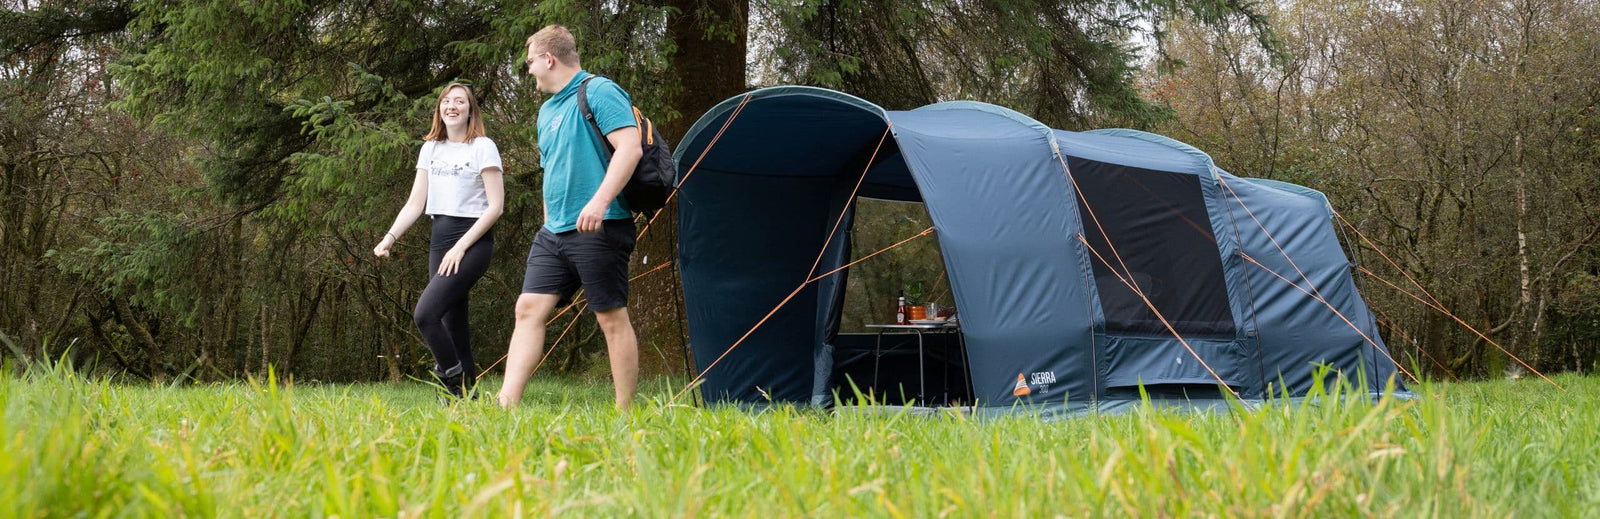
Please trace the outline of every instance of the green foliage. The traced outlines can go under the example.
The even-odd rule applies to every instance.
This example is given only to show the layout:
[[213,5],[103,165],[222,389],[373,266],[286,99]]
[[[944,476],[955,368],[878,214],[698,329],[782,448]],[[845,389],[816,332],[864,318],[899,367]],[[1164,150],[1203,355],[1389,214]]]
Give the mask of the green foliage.
[[109,294],[132,299],[137,304],[173,310],[180,322],[194,326],[201,308],[198,281],[190,267],[212,254],[200,232],[188,224],[184,215],[150,211],[141,213],[127,213],[102,219],[99,223],[113,239],[97,240],[79,251],[59,255],[64,270],[97,281],[103,291]]
[[[770,25],[771,39],[757,41],[764,83],[801,83],[840,89],[893,109],[908,109],[941,100],[972,99],[1012,107],[1053,127],[1072,129],[1109,125],[1146,127],[1171,115],[1164,107],[1147,102],[1136,88],[1136,73],[1143,49],[1129,42],[1142,40],[1161,42],[1169,19],[1191,19],[1207,25],[1241,24],[1258,34],[1265,49],[1276,49],[1277,41],[1259,7],[1250,3],[1205,1],[1103,1],[1037,2],[1029,0],[993,0],[969,2],[904,0],[881,2],[793,0],[763,3],[757,8]],[[1168,60],[1163,46],[1153,49],[1156,60]]]
[[[0,39],[6,63],[4,106],[49,106],[23,98],[75,97],[80,76],[105,90],[71,107],[86,115],[61,122],[62,135],[71,136],[80,119],[129,116],[137,123],[114,150],[61,150],[68,160],[19,151],[18,157],[40,157],[28,170],[43,173],[25,184],[9,182],[18,168],[2,160],[8,183],[57,197],[18,198],[3,213],[3,228],[30,218],[27,234],[0,234],[6,244],[5,281],[13,281],[37,263],[56,276],[0,295],[7,311],[3,328],[31,342],[53,332],[94,338],[97,352],[120,352],[121,370],[152,376],[183,371],[209,378],[244,375],[273,363],[328,379],[374,378],[371,358],[385,359],[391,379],[425,366],[409,315],[425,266],[426,223],[399,245],[393,261],[377,262],[367,252],[401,206],[414,178],[414,160],[440,88],[452,80],[470,83],[479,97],[490,136],[499,143],[508,174],[507,212],[497,226],[499,253],[474,305],[484,358],[502,354],[523,254],[538,222],[540,180],[534,118],[541,99],[520,76],[524,39],[547,23],[567,23],[580,36],[588,69],[614,76],[652,113],[667,115],[662,85],[665,8],[646,5],[599,6],[578,2],[415,3],[314,0],[292,2],[108,1],[49,2],[3,13],[8,26],[24,29]],[[72,170],[50,176],[51,164],[105,164],[99,175],[123,191],[94,194],[92,209],[67,201]],[[62,313],[59,322],[41,322],[49,310],[10,312],[20,302],[37,298],[37,287],[77,285],[106,302],[67,290],[48,306]],[[158,177],[163,183],[118,182],[120,167]],[[7,110],[4,115],[39,126],[46,113]],[[595,351],[595,333],[577,335],[585,351]],[[0,152],[27,149],[7,142]],[[154,341],[182,346],[156,350]],[[77,130],[93,143],[93,132]]]
[[1154,410],[1049,423],[1021,417],[979,421],[952,414],[929,416],[850,409],[832,413],[784,407],[760,414],[668,404],[679,383],[659,379],[645,388],[646,404],[625,415],[610,410],[608,385],[537,379],[523,407],[506,413],[483,401],[440,406],[429,388],[418,385],[296,385],[273,379],[171,390],[81,378],[69,370],[36,369],[23,378],[0,376],[0,478],[0,497],[17,515],[468,516],[564,515],[661,516],[838,515],[842,516],[1037,515],[1041,511],[1068,516],[1518,516],[1577,517],[1600,513],[1600,446],[1592,433],[1600,418],[1586,403],[1600,396],[1600,380],[1560,376],[1567,393],[1531,380],[1425,385],[1415,401],[1372,400],[1333,390],[1312,401],[1213,415],[1180,414]]

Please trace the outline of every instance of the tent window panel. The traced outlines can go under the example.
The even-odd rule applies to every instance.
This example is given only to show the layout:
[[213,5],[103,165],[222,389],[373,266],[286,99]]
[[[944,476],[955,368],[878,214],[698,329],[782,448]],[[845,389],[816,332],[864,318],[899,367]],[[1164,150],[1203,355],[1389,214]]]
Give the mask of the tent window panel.
[[1236,329],[1228,299],[1219,250],[1203,200],[1199,178],[1194,175],[1143,169],[1075,158],[1070,161],[1072,175],[1087,204],[1077,201],[1085,236],[1095,253],[1090,254],[1108,334],[1171,335],[1158,317],[1118,275],[1136,285],[1174,328],[1185,337],[1233,337]]

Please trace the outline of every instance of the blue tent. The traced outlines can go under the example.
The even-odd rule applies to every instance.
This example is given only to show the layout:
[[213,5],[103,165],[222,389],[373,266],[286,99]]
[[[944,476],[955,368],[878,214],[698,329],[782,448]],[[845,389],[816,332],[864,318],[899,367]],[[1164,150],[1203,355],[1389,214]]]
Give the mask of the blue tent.
[[708,403],[830,403],[840,387],[846,337],[837,332],[847,271],[806,283],[851,261],[852,192],[861,197],[925,203],[935,227],[959,316],[965,359],[958,359],[979,411],[1038,410],[1054,414],[1113,409],[1139,400],[1141,385],[1153,396],[1193,405],[1216,405],[1224,385],[1246,400],[1307,393],[1322,368],[1378,393],[1397,370],[1350,275],[1350,264],[1339,244],[1327,199],[1315,190],[1280,182],[1236,177],[1218,169],[1204,152],[1172,139],[1133,130],[1059,131],[1003,107],[974,102],[945,102],[907,111],[888,111],[861,99],[826,89],[786,86],[762,89],[724,101],[699,120],[679,145],[679,259],[692,349]]

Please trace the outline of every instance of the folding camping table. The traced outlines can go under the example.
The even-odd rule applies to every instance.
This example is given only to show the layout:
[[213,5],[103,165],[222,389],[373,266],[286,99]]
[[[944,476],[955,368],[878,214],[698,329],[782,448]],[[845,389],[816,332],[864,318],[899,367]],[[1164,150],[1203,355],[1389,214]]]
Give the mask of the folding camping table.
[[[967,355],[964,339],[961,335],[958,323],[949,322],[936,324],[869,324],[865,327],[878,330],[873,353],[874,357],[873,378],[876,382],[878,375],[879,362],[884,352],[882,348],[883,336],[890,332],[908,332],[915,333],[917,340],[918,379],[919,383],[918,402],[927,402],[926,387],[924,333],[931,331],[940,331],[956,334],[959,351],[964,363]],[[944,378],[944,387],[948,388],[949,357],[945,357],[942,373]],[[970,373],[966,381],[970,390]]]

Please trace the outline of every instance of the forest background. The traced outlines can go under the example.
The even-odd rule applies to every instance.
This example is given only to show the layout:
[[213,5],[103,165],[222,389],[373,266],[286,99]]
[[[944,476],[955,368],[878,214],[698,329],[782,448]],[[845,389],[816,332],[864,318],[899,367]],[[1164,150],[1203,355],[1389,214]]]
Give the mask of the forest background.
[[[439,87],[458,79],[474,85],[506,164],[508,209],[498,225],[493,267],[473,293],[474,349],[485,367],[503,354],[528,244],[539,223],[541,181],[533,120],[543,99],[519,73],[525,37],[546,24],[561,23],[576,32],[585,69],[616,78],[674,142],[713,104],[753,88],[795,83],[839,89],[893,110],[960,98],[1000,104],[1067,131],[1131,126],[1193,143],[1234,174],[1295,182],[1325,192],[1339,214],[1358,280],[1398,360],[1434,378],[1476,378],[1521,373],[1500,347],[1542,371],[1594,372],[1600,360],[1600,79],[1592,67],[1600,47],[1600,3],[1595,0],[1278,0],[974,0],[665,0],[648,2],[327,0],[269,2],[0,0],[0,344],[0,356],[14,368],[65,356],[80,370],[166,383],[234,379],[275,369],[279,377],[325,381],[398,380],[423,374],[430,363],[409,315],[425,279],[426,233],[409,232],[394,260],[378,261],[369,252],[402,204]],[[650,270],[673,257],[676,224],[670,209],[639,244],[632,309],[641,334],[645,371],[660,374],[685,372],[684,323],[673,269]],[[898,291],[950,305],[934,240],[925,238],[852,271],[846,326],[880,321]],[[604,377],[603,342],[591,318],[568,315],[551,326],[570,330],[544,369],[581,376]],[[929,225],[920,205],[864,204],[855,233],[857,250],[870,253]],[[1380,280],[1417,279],[1440,303],[1494,343]]]

